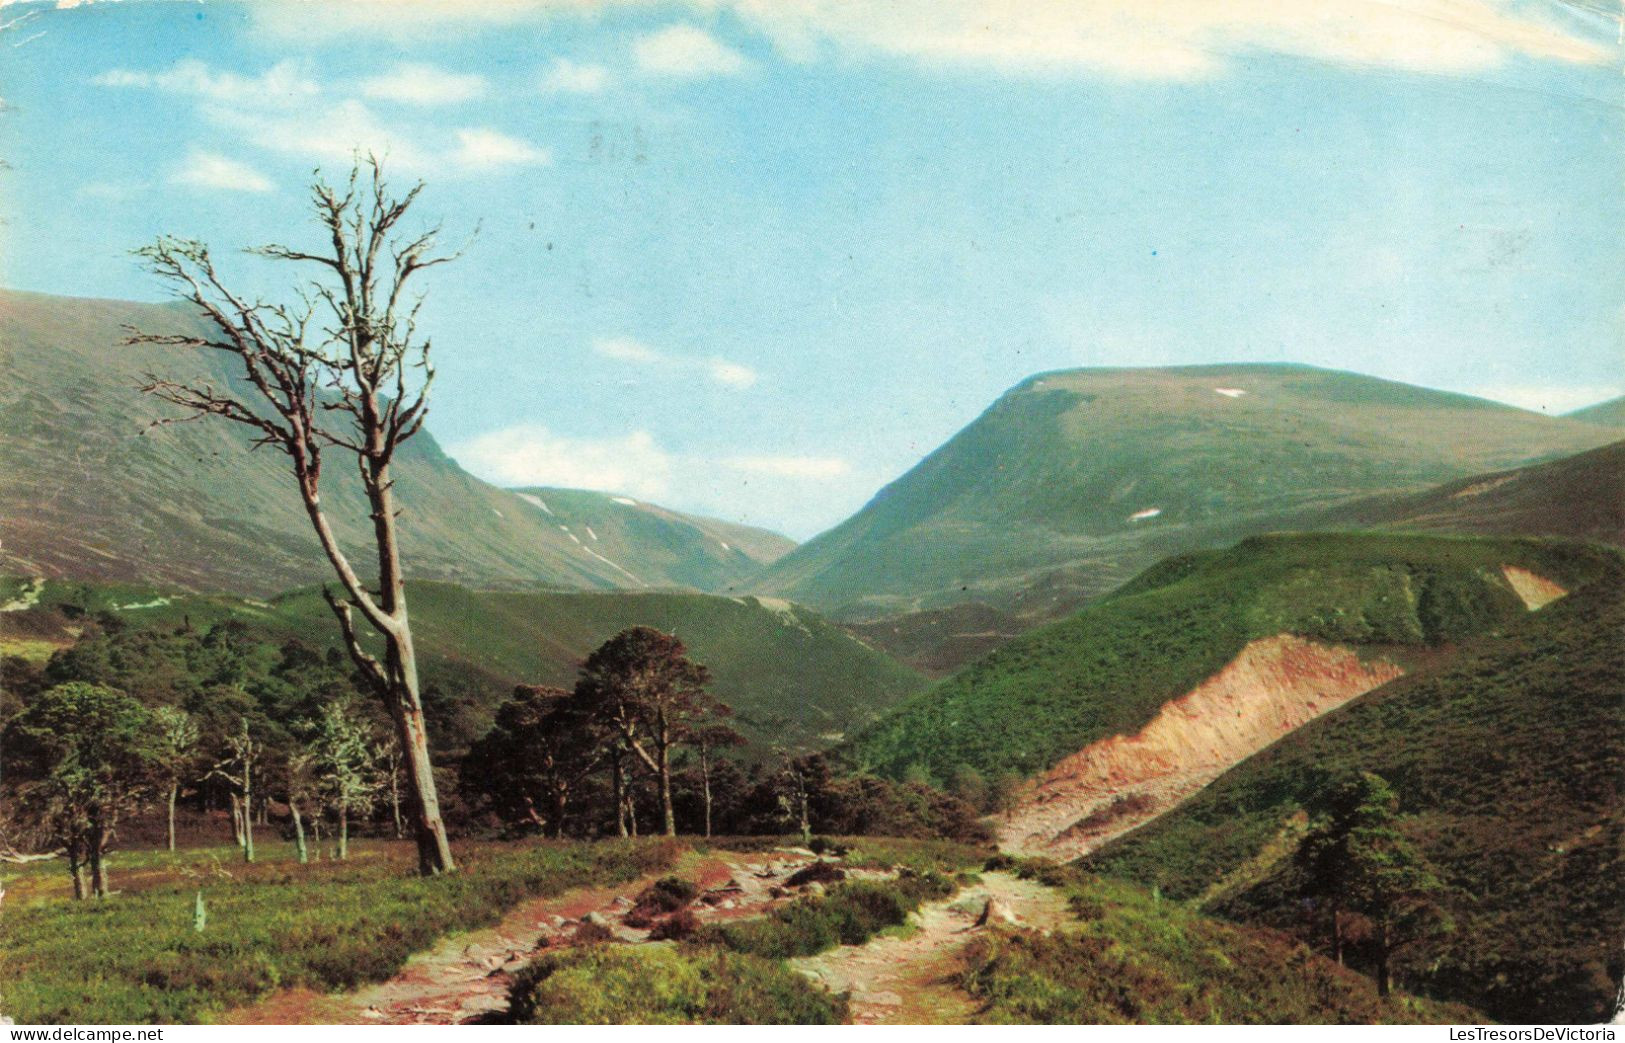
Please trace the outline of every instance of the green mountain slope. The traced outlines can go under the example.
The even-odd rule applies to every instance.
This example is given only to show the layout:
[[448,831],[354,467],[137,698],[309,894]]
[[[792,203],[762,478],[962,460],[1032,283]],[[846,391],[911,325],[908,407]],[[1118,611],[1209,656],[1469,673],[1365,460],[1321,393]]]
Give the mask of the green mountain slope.
[[788,555],[756,581],[756,586],[854,618],[869,618],[975,600],[1042,618],[1110,589],[1160,557],[1275,529],[1301,527],[1293,520],[1308,511],[1380,492],[1421,489],[1443,481],[1581,451],[1621,437],[1606,427],[1531,413],[1487,401],[1355,375],[1284,364],[1138,370],[1080,370],[1038,375],[1013,388],[968,427],[879,494],[857,515]]
[[1570,419],[1613,427],[1625,426],[1625,395],[1566,414]]
[[[626,627],[642,624],[676,633],[713,673],[713,693],[736,708],[740,729],[760,747],[823,748],[864,725],[923,686],[922,677],[804,608],[769,599],[721,597],[679,592],[477,592],[441,582],[410,583],[409,602],[426,685],[437,690],[431,709],[441,734],[455,746],[488,728],[495,705],[517,682],[571,686],[579,663],[603,641]],[[26,653],[37,657],[68,641],[86,616],[109,610],[130,626],[205,626],[226,619],[240,619],[272,639],[293,636],[321,648],[339,648],[335,624],[318,591],[306,588],[263,601],[158,592],[138,585],[44,582],[16,578],[0,580],[0,654]]]
[[918,696],[854,740],[848,752],[856,762],[895,776],[919,765],[942,781],[966,765],[988,776],[1010,771],[1030,776],[1098,739],[1140,731],[1165,704],[1221,670],[1250,640],[1285,633],[1348,645],[1405,660],[1520,619],[1527,610],[1501,571],[1504,565],[1520,566],[1571,588],[1597,576],[1614,559],[1603,548],[1536,541],[1365,534],[1297,534],[1256,537],[1226,551],[1196,553],[1163,561],[1112,595],[1069,617],[1018,638]]
[[[263,594],[322,578],[327,571],[280,457],[268,449],[249,453],[243,434],[224,422],[150,426],[174,411],[136,390],[146,373],[229,384],[239,379],[222,356],[119,344],[129,325],[150,331],[180,328],[191,320],[179,308],[0,291],[0,508],[0,569],[33,575],[146,582],[167,587]],[[405,558],[411,575],[473,584],[586,587],[721,586],[737,582],[786,548],[782,538],[660,512],[664,525],[649,544],[631,527],[611,554],[587,552],[531,501],[480,481],[458,467],[425,433],[405,445],[396,470]],[[370,528],[352,469],[334,465],[325,478],[327,502],[343,543],[363,549]],[[698,554],[680,549],[680,543],[701,544],[718,531],[734,531],[737,553]]]
[[1445,665],[1390,683],[1304,727],[1233,769],[1183,805],[1086,859],[1089,868],[1157,884],[1170,896],[1199,901],[1235,919],[1301,928],[1285,845],[1275,840],[1328,781],[1355,770],[1375,771],[1393,783],[1413,820],[1413,836],[1457,890],[1450,901],[1461,927],[1439,956],[1407,969],[1407,980],[1438,995],[1472,1004],[1505,1021],[1540,1022],[1606,1021],[1625,965],[1618,932],[1625,921],[1625,572],[1615,560],[1587,587],[1473,645]]
[[1625,545],[1625,442],[1618,442],[1574,456],[1514,470],[1474,476],[1418,494],[1379,497],[1340,507],[1313,521],[1315,528],[1357,528],[1374,527],[1489,534],[1553,536]]

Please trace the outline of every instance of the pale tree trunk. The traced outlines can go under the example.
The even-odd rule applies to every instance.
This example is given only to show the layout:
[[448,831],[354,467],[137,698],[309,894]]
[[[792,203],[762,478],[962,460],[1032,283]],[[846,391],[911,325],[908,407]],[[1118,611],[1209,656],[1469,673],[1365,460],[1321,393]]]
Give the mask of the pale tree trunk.
[[240,805],[240,801],[236,793],[232,792],[228,795],[230,804],[230,813],[235,842],[241,849],[245,844],[245,839],[243,825],[243,816]]
[[639,742],[633,738],[629,727],[623,734],[636,756],[657,778],[665,836],[676,836],[671,786],[670,754],[671,748],[671,735],[665,713],[662,709],[658,714],[654,738],[655,751],[653,755]]
[[243,764],[243,773],[242,778],[244,791],[242,796],[243,848],[244,861],[251,864],[255,859],[252,810],[253,785],[251,760],[245,757]]
[[[368,395],[362,397],[362,424],[367,433],[367,454],[358,457],[361,475],[371,506],[379,568],[380,602],[374,604],[339,549],[321,507],[314,480],[307,477],[303,484],[307,509],[330,560],[344,581],[352,602],[342,603],[329,595],[328,600],[340,622],[351,658],[372,679],[394,722],[407,778],[409,810],[418,849],[420,874],[430,876],[456,869],[441,814],[432,770],[415,653],[398,550],[392,484],[375,399]],[[385,655],[381,663],[363,650],[350,616],[350,604],[356,604],[385,641]]]
[[616,824],[618,835],[623,838],[628,836],[626,808],[625,782],[621,752],[617,750],[611,754],[612,784],[612,797],[615,807]]
[[339,827],[337,851],[337,856],[340,861],[347,860],[348,852],[348,811],[347,806],[341,804],[339,808]]
[[[386,634],[386,662],[391,681],[390,702],[396,720],[413,800],[414,827],[418,845],[420,874],[433,875],[456,869],[440,810],[430,757],[413,638],[409,625],[404,578],[399,559],[393,489],[387,457],[380,465],[369,461],[362,471],[372,470],[367,485],[372,506],[384,611],[399,622],[398,631]],[[383,448],[377,424],[369,424],[372,450],[381,453]]]
[[712,834],[712,795],[709,777],[709,760],[702,745],[699,753],[701,769],[704,818],[704,836],[709,839]]
[[672,796],[669,746],[662,744],[658,757],[660,788],[662,806],[664,831],[666,836],[676,836],[673,800]]
[[295,833],[297,857],[300,864],[308,864],[308,850],[302,817],[297,801],[290,797],[289,806]]
[[176,805],[179,787],[178,782],[172,782],[168,792],[167,803],[167,849],[171,852],[176,851],[176,829],[175,825]]

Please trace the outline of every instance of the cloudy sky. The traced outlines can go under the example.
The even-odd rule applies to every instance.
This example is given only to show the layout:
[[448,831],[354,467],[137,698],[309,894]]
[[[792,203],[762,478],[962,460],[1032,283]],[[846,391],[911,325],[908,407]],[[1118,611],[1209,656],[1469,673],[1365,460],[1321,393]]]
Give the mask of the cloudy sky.
[[[457,243],[478,228],[464,261],[436,270],[425,317],[441,361],[431,430],[464,465],[494,482],[597,487],[807,536],[841,519],[1029,373],[1060,367],[1290,360],[1354,370],[1560,412],[1620,393],[1625,380],[1625,142],[1618,10],[1601,3],[1480,0],[627,0],[126,3],[0,6],[0,148],[13,168],[0,176],[0,284],[54,293],[156,299],[128,250],[168,231],[228,248],[298,238],[312,169],[342,172],[354,147],[384,150],[397,177],[429,181],[419,208]],[[231,274],[270,293],[289,275],[243,260]]]

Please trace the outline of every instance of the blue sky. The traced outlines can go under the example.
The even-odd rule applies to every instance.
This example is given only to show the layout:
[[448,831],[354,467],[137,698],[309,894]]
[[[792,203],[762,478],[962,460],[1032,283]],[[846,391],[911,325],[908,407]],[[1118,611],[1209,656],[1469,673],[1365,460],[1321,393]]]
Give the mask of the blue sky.
[[[306,234],[305,187],[315,166],[338,174],[355,146],[386,150],[397,178],[430,182],[418,208],[455,242],[481,228],[462,262],[435,270],[425,317],[440,363],[431,430],[466,467],[495,482],[592,486],[806,536],[840,520],[1029,373],[1072,366],[1287,360],[1350,369],[1560,412],[1621,393],[1625,377],[1625,134],[1618,21],[1579,4],[1446,0],[1069,0],[483,2],[175,3],[0,6],[0,147],[14,168],[0,176],[5,228],[0,284],[47,292],[153,300],[159,291],[127,253],[163,231],[207,239],[218,251]],[[270,292],[290,273],[241,259],[232,276]]]

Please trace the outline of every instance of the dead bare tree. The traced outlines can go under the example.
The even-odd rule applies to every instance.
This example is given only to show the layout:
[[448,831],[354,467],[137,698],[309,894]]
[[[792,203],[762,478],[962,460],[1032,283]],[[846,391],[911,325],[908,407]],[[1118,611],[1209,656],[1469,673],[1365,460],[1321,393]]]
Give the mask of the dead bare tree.
[[[434,785],[399,545],[392,465],[398,447],[422,428],[433,376],[428,338],[418,338],[416,321],[422,297],[407,295],[408,284],[423,271],[456,258],[436,251],[437,228],[409,237],[397,228],[423,188],[421,181],[400,197],[391,194],[376,156],[356,163],[346,183],[336,188],[317,177],[311,199],[326,242],[311,252],[279,244],[257,248],[256,254],[317,269],[291,306],[243,296],[225,286],[204,243],[167,236],[137,252],[178,298],[201,310],[207,334],[132,332],[127,342],[226,352],[237,357],[250,391],[235,392],[204,382],[182,383],[149,375],[142,389],[186,411],[176,422],[215,416],[255,429],[254,448],[268,446],[285,453],[318,542],[343,587],[342,597],[324,589],[354,664],[390,711],[403,755],[420,871],[429,876],[455,868]],[[329,449],[353,455],[370,509],[378,586],[370,589],[338,542],[319,493],[324,453]],[[366,650],[355,613],[383,639],[382,658]]]

